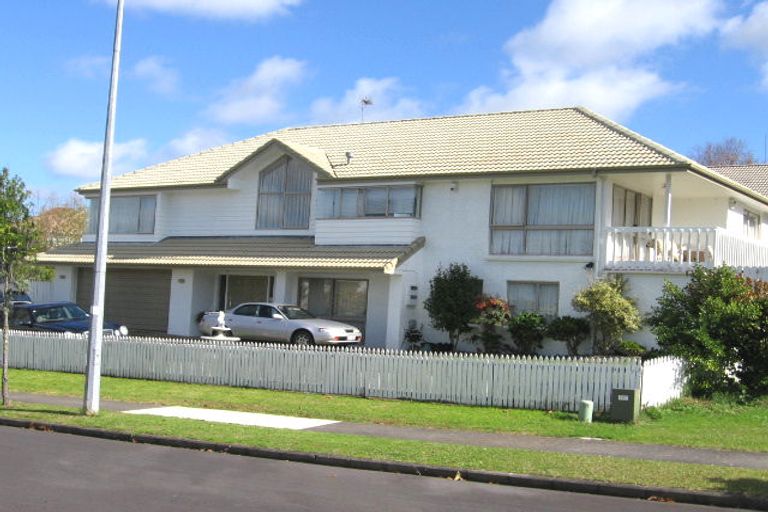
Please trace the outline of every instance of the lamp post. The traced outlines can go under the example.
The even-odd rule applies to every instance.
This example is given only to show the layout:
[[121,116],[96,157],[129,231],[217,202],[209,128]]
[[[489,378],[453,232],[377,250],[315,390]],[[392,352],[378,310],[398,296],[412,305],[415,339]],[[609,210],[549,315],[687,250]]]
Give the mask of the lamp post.
[[94,279],[93,300],[91,310],[91,320],[83,412],[88,415],[98,414],[99,408],[101,369],[101,355],[103,332],[107,246],[108,240],[111,178],[111,160],[115,129],[114,124],[118,83],[124,6],[124,0],[118,0],[108,105],[101,176],[100,201],[96,239],[96,251],[94,267]]

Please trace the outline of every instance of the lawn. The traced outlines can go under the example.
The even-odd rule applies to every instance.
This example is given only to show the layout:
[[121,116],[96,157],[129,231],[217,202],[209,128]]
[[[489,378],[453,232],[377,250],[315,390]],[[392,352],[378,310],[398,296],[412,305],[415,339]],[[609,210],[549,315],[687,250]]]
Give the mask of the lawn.
[[768,471],[705,465],[625,459],[613,457],[552,453],[513,449],[477,447],[443,443],[434,443],[317,432],[306,432],[217,424],[199,421],[149,416],[128,415],[106,411],[93,418],[80,415],[78,410],[45,405],[21,403],[0,411],[1,416],[121,431],[136,434],[147,434],[313,453],[430,465],[617,483],[746,494],[751,496],[768,497]]
[[[579,424],[575,414],[543,411],[521,410],[324,395],[114,378],[105,377],[102,381],[102,399],[170,405],[181,405],[320,418],[352,422],[489,432],[502,432],[562,437],[594,437],[631,442],[768,452],[768,397],[749,406],[723,402],[708,402],[685,399],[643,415],[637,425],[616,424],[600,421],[590,424]],[[79,397],[83,394],[83,375],[23,370],[11,370],[9,378],[12,391]]]

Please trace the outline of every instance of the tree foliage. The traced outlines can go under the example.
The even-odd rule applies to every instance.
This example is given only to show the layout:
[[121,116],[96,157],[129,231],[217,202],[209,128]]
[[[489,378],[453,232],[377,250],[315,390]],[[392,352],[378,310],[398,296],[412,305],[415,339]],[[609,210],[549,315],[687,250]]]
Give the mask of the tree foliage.
[[611,279],[595,281],[593,284],[577,293],[572,300],[572,306],[576,311],[585,313],[592,327],[595,338],[593,353],[600,355],[609,355],[614,354],[625,333],[630,333],[639,330],[641,326],[641,318],[638,309],[632,300],[626,297],[626,281],[618,276]]
[[723,266],[711,269],[699,267],[692,271],[690,281],[683,289],[667,282],[659,299],[648,320],[661,348],[686,360],[688,365],[689,383],[693,395],[708,396],[720,392],[732,392],[755,396],[768,393],[768,283],[745,278],[729,267]]
[[590,333],[590,326],[589,321],[585,318],[575,317],[567,316],[558,317],[552,320],[547,327],[547,335],[553,339],[565,343],[569,356],[577,356],[579,346],[586,340]]
[[51,196],[36,217],[35,220],[40,230],[46,249],[59,246],[73,244],[79,242],[85,232],[88,214],[85,205],[76,197],[71,197],[63,200],[56,196]]
[[516,346],[519,353],[526,355],[531,355],[535,354],[537,350],[542,348],[542,342],[545,337],[547,324],[545,319],[541,314],[530,312],[524,312],[510,318],[508,328],[512,339]]
[[12,304],[12,291],[24,289],[26,280],[36,276],[37,272],[30,261],[41,248],[41,240],[40,233],[31,216],[29,202],[29,193],[23,181],[17,176],[12,177],[6,167],[0,173],[0,281],[3,287],[3,343],[2,358],[3,362],[2,393],[3,406],[9,404],[8,387],[9,315]]
[[750,165],[755,163],[755,158],[743,140],[734,137],[730,137],[718,142],[708,142],[702,146],[696,146],[693,150],[691,156],[692,159],[706,166]]
[[477,286],[479,279],[471,273],[465,264],[451,263],[447,269],[440,267],[430,282],[430,293],[424,304],[425,309],[429,315],[433,326],[437,329],[447,332],[451,346],[455,351],[462,335],[471,331],[470,323],[478,316],[475,304],[479,291]]

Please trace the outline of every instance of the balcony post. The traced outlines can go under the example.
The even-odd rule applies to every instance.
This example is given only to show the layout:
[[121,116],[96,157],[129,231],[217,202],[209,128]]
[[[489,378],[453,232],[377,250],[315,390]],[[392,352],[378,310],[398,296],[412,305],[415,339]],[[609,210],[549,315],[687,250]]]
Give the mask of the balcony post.
[[672,181],[671,174],[667,173],[665,177],[665,186],[664,184],[665,192],[665,227],[671,227],[672,205]]

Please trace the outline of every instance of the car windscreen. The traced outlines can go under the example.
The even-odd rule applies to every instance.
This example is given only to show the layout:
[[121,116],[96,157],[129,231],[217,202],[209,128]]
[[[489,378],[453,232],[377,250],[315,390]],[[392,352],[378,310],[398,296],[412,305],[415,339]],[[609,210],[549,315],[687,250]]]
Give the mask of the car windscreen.
[[78,306],[74,304],[66,304],[62,305],[59,305],[35,309],[33,312],[33,318],[35,323],[58,322],[83,320],[88,318],[88,314]]
[[282,312],[287,318],[292,320],[307,319],[316,318],[311,313],[299,307],[295,306],[280,306],[279,308]]

